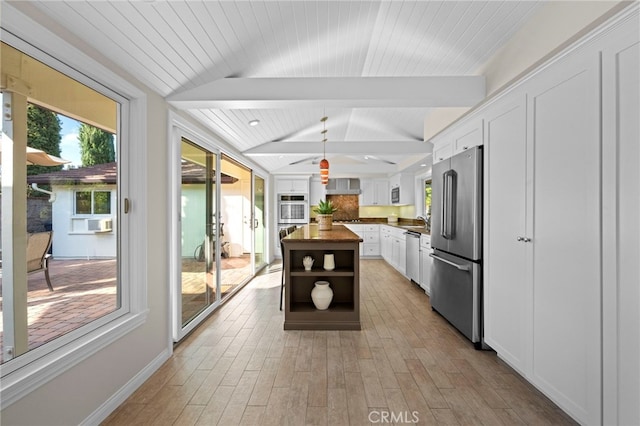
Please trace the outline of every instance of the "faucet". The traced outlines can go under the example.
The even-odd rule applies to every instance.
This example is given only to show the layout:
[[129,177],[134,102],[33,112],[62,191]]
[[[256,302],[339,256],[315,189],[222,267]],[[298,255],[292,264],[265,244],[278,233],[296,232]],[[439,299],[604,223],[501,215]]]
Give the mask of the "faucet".
[[430,231],[430,219],[428,215],[419,215],[418,214],[417,219],[420,219],[424,221],[424,225],[427,230]]

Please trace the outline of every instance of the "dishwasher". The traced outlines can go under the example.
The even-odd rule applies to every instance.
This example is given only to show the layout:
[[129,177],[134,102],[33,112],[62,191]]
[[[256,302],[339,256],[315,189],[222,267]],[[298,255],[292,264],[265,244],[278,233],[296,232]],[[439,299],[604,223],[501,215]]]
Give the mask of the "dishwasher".
[[419,284],[420,282],[420,233],[416,232],[409,231],[405,232],[406,238],[406,273],[409,279]]

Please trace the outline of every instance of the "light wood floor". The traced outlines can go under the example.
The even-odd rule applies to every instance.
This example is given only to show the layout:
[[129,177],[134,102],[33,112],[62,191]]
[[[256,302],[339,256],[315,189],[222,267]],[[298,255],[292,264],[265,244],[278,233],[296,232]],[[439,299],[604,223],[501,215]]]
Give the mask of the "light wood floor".
[[381,260],[363,260],[361,264],[361,309],[362,331],[282,331],[283,316],[278,307],[280,271],[259,275],[175,349],[174,355],[139,389],[105,421],[105,425],[161,424],[192,425],[227,425],[240,424],[271,425],[355,425],[400,423],[509,425],[516,424],[574,424],[571,419],[489,351],[478,351],[441,317],[430,309],[428,296]]

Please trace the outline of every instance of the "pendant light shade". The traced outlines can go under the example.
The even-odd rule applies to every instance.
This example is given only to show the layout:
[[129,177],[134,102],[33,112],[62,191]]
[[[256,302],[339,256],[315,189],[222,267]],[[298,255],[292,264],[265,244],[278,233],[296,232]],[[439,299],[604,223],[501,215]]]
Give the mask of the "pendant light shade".
[[325,116],[320,120],[323,124],[323,130],[320,132],[323,136],[322,144],[323,142],[323,158],[320,162],[320,172],[321,184],[326,185],[328,184],[329,174],[329,163],[327,159],[325,153],[325,145],[327,141],[326,135],[327,133],[326,127],[326,123],[327,117]]
[[325,159],[327,158],[323,158],[320,162],[320,171],[321,183],[326,185],[328,183],[329,169],[329,162]]

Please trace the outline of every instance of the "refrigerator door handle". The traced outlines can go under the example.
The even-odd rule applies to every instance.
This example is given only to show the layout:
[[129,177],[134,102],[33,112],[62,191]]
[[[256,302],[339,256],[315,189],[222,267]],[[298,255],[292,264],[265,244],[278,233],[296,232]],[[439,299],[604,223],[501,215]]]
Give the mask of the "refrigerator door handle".
[[455,171],[451,169],[443,174],[442,212],[441,221],[441,236],[446,239],[450,239],[453,237],[454,229],[455,205]]
[[441,206],[441,219],[440,234],[443,238],[448,239],[447,228],[447,193],[448,195],[447,187],[448,181],[447,176],[450,170],[442,174],[442,183]]
[[438,256],[432,253],[428,255],[435,259],[443,262],[449,265],[454,267],[459,270],[464,271],[468,271],[470,270],[470,266],[466,265],[460,265]]
[[448,198],[449,202],[448,211],[449,218],[448,219],[448,228],[447,230],[448,238],[451,239],[455,238],[456,230],[456,211],[457,207],[456,203],[457,197],[457,175],[455,171],[451,170],[449,175],[449,179],[448,192],[449,190]]

